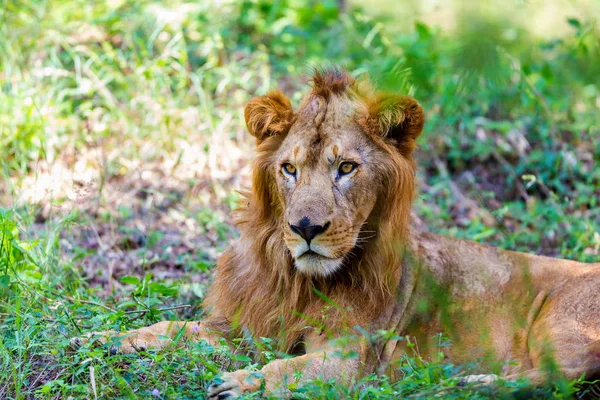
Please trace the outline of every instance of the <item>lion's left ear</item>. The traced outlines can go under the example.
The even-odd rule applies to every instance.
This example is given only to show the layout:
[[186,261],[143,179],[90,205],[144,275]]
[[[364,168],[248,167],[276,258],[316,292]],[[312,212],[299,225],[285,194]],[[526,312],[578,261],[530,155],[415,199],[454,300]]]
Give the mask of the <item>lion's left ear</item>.
[[415,140],[421,133],[423,129],[425,120],[424,111],[420,104],[413,97],[393,94],[379,94],[369,106],[368,128],[371,132],[379,135],[383,137],[393,139],[396,143],[398,150],[405,156],[410,156],[415,148],[416,144]]
[[286,134],[293,122],[293,110],[289,100],[281,91],[277,90],[268,93],[267,95],[254,98],[249,102],[245,108],[245,120],[250,134],[257,138],[259,143],[271,136],[282,134]]

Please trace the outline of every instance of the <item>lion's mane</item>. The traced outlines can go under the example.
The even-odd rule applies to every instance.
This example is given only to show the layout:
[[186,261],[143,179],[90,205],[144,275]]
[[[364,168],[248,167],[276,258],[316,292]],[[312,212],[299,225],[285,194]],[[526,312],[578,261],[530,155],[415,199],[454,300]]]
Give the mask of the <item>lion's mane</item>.
[[[252,189],[246,192],[236,220],[241,236],[238,242],[227,250],[221,258],[213,285],[205,303],[210,313],[214,330],[247,329],[253,337],[279,337],[281,350],[289,350],[298,340],[308,325],[326,330],[369,324],[394,298],[401,271],[402,247],[408,234],[410,211],[415,185],[415,165],[409,151],[379,135],[369,136],[386,156],[380,160],[385,172],[377,189],[378,201],[362,230],[375,233],[370,239],[355,248],[350,256],[345,259],[343,268],[332,276],[320,278],[303,275],[294,268],[293,260],[283,241],[283,205],[278,193],[273,172],[273,157],[290,127],[279,124],[282,133],[267,138],[259,143],[253,168]],[[356,81],[342,70],[317,71],[314,77],[312,90],[306,97],[317,96],[326,102],[333,96],[347,96],[361,101],[368,113],[357,117],[357,122],[363,126],[367,134],[371,128],[369,114],[380,112],[381,98],[368,83]],[[285,104],[286,99],[280,92],[271,92],[272,97],[282,96],[280,103]],[[252,123],[252,115],[245,115],[248,123]],[[407,145],[414,148],[414,142]]]

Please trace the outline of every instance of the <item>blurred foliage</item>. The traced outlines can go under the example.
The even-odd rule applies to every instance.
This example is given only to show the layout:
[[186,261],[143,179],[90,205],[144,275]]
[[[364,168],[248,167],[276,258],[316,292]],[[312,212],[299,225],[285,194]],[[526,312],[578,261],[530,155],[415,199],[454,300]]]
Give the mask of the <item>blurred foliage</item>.
[[[89,287],[79,272],[79,260],[99,249],[76,247],[65,253],[64,233],[73,224],[91,224],[88,220],[73,216],[46,222],[43,229],[20,201],[17,186],[59,160],[71,165],[92,149],[102,148],[101,180],[122,180],[132,169],[133,160],[142,163],[171,156],[179,161],[189,152],[222,159],[224,150],[248,144],[241,110],[250,97],[279,85],[297,102],[311,67],[338,64],[359,76],[368,73],[383,90],[411,93],[424,105],[428,118],[418,158],[422,186],[415,213],[429,230],[513,249],[589,261],[600,261],[600,34],[596,21],[570,18],[571,32],[559,37],[538,38],[531,36],[521,18],[511,18],[519,2],[506,1],[503,13],[466,7],[457,14],[456,29],[449,32],[420,20],[399,32],[402,21],[372,16],[357,7],[340,14],[337,1],[265,0],[220,1],[138,0],[85,1],[0,0],[0,159],[3,169],[0,196],[9,196],[15,206],[0,208],[0,397],[91,397],[90,376],[94,376],[98,392],[107,397],[202,397],[204,384],[223,366],[230,370],[249,361],[200,343],[134,358],[126,356],[102,357],[107,348],[86,347],[70,354],[67,340],[84,330],[129,329],[180,316],[159,305],[181,297],[185,282],[164,282],[148,274],[120,277],[126,292],[99,291]],[[498,393],[452,389],[464,367],[407,359],[398,366],[405,378],[397,384],[373,376],[344,389],[332,382],[314,382],[297,389],[299,398],[394,398],[407,396],[492,397]],[[207,208],[193,217],[221,241],[229,235],[228,227]],[[574,390],[572,382],[539,395],[565,397]],[[196,259],[184,268],[205,272],[211,265]],[[161,239],[158,231],[145,239],[150,247]],[[272,357],[268,342],[260,348],[266,358]],[[223,203],[233,203],[236,196],[224,195]],[[216,364],[212,355],[232,362]],[[377,379],[378,385],[362,385]]]

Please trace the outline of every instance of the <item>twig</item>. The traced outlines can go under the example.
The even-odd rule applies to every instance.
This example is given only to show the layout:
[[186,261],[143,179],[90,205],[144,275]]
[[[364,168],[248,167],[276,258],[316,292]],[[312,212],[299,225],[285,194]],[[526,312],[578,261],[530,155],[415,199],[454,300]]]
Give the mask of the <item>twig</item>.
[[103,304],[92,301],[87,300],[75,299],[69,296],[62,295],[63,298],[71,302],[78,302],[80,303],[94,305],[105,309],[108,311],[115,313],[118,311],[114,309]]
[[503,51],[505,56],[512,61],[514,68],[520,72],[520,77],[527,87],[532,93],[534,97],[541,105],[547,118],[550,123],[550,133],[553,139],[556,139],[557,131],[552,112],[544,96],[535,86],[531,81],[528,76],[524,73],[517,58],[509,54],[505,51]]
[[[158,309],[156,310],[162,312],[165,311],[187,308],[191,307],[191,305],[187,304],[183,304],[185,305],[180,305],[169,307],[167,307]],[[138,310],[126,311],[124,314],[146,313],[151,311],[151,309],[145,309],[143,310]]]
[[490,213],[486,210],[481,208],[475,201],[468,197],[464,195],[460,189],[452,179],[447,169],[446,165],[437,155],[434,159],[434,162],[441,176],[448,181],[449,186],[452,193],[459,203],[463,203],[466,207],[474,209],[481,217],[484,222],[488,225],[495,225],[496,221],[495,217]]
[[411,399],[427,397],[432,397],[438,394],[446,392],[455,390],[468,389],[472,389],[481,387],[490,385],[486,383],[473,383],[463,387],[459,386],[449,386],[438,388],[427,390],[422,392],[407,396],[406,399]]
[[549,106],[548,105],[546,100],[542,94],[524,73],[521,74],[523,80],[531,91],[542,106],[547,117],[550,122],[550,127],[549,132],[553,139],[556,140],[557,132],[556,126],[554,122],[553,115]]
[[[125,312],[125,314],[132,314],[139,313],[135,317],[128,319],[129,324],[130,323],[134,321],[143,317],[148,312],[152,310],[148,309],[144,309],[142,310],[136,310]],[[158,311],[166,311],[176,309],[191,307],[190,305],[180,305],[178,306],[168,307],[166,308],[158,309]]]
[[513,168],[507,160],[495,150],[492,153],[492,154],[496,160],[502,164],[514,178],[517,189],[520,195],[525,201],[529,201],[529,197],[526,190]]
[[[69,296],[63,295],[57,292],[47,288],[48,291],[52,292],[59,297],[60,297],[71,302],[78,302],[98,306],[112,312],[117,312],[116,310],[109,307],[100,303],[95,302],[87,300],[75,299]],[[37,291],[29,286],[24,282],[19,280],[18,283],[27,289],[31,291],[37,295],[43,298],[50,303],[57,301],[54,299],[52,299]]]
[[39,296],[44,299],[51,304],[55,302],[55,300],[48,297],[31,287],[26,283],[18,277],[15,277],[18,284],[35,294]]
[[[69,296],[62,295],[63,298],[71,302],[78,302],[92,305],[101,307],[111,312],[116,313],[119,311],[103,304],[92,301],[87,300],[75,299]],[[179,305],[157,309],[157,311],[163,312],[164,311],[187,308],[192,306],[189,304],[182,304],[184,305]],[[134,310],[124,312],[124,314],[146,313],[152,310],[147,308],[148,309]]]
[[91,71],[89,67],[85,67],[83,70],[83,74],[89,78],[94,84],[97,91],[111,104],[119,109],[127,115],[131,117],[131,113],[129,111],[114,95],[106,86],[104,82],[92,71]]
[[63,308],[63,311],[65,315],[66,315],[68,319],[76,329],[80,335],[83,333],[81,329],[73,319],[69,313],[66,308]]
[[95,375],[95,369],[93,365],[90,365],[89,368],[90,383],[92,390],[93,395],[95,400],[97,399],[97,391]]

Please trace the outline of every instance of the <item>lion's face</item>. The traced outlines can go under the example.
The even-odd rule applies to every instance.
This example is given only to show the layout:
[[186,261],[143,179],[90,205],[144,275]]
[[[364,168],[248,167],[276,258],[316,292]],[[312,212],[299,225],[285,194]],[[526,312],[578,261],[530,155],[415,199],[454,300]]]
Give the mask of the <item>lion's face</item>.
[[393,192],[398,188],[385,188],[391,181],[398,185],[398,170],[406,175],[408,188],[413,186],[412,152],[415,137],[420,133],[423,125],[423,110],[413,98],[394,95],[384,96],[371,93],[361,94],[360,89],[347,74],[332,72],[315,77],[313,91],[306,97],[295,114],[288,99],[277,91],[251,101],[246,108],[245,114],[248,128],[261,144],[276,136],[277,147],[268,156],[268,161],[258,166],[255,174],[271,176],[274,182],[267,184],[281,206],[281,227],[284,239],[298,271],[315,276],[327,276],[342,268],[345,260],[361,242],[375,236],[378,232],[362,229],[378,205],[378,198]]
[[[375,188],[379,185],[376,163],[381,153],[361,129],[351,113],[336,113],[331,111],[326,113],[321,123],[316,125],[313,118],[303,118],[299,116],[273,158],[274,173],[279,194],[284,206],[284,239],[299,271],[313,275],[328,275],[340,268],[344,259],[358,243],[360,233],[364,236],[369,233],[360,231],[375,205],[378,192]],[[349,108],[351,104],[335,104],[340,108]]]

